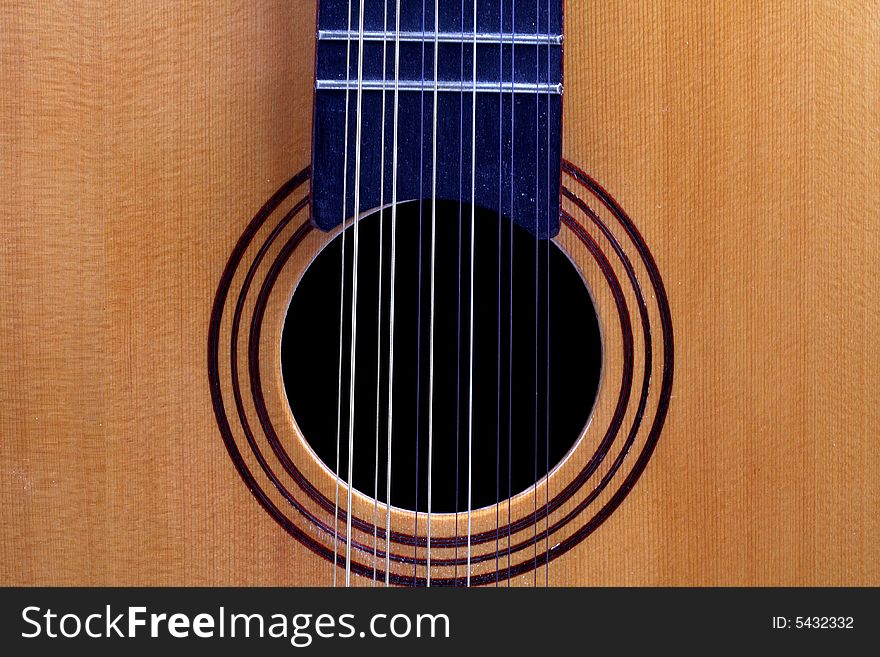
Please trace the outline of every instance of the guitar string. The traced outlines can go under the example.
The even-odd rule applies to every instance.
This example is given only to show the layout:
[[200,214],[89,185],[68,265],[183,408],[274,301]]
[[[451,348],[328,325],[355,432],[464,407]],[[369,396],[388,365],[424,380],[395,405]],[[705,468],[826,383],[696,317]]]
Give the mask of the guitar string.
[[469,588],[471,584],[472,535],[473,458],[473,379],[474,369],[473,365],[474,347],[474,281],[475,259],[475,214],[476,210],[475,201],[476,179],[475,171],[476,149],[477,49],[477,14],[478,0],[474,0],[472,58],[473,76],[471,139],[471,201],[470,242],[470,272],[469,281],[470,287],[469,310],[469,373],[468,396],[468,458],[467,553],[467,564],[466,583]]
[[385,587],[390,586],[390,556],[392,463],[393,399],[395,302],[397,211],[397,185],[399,93],[400,31],[400,0],[396,1],[395,65],[395,83],[393,109],[394,115],[393,121],[394,127],[392,165],[391,243],[390,264],[389,333],[389,360],[387,385],[388,403],[387,430],[386,480],[386,524],[385,551],[386,555],[385,572]]
[[345,586],[349,588],[351,577],[351,552],[354,444],[356,363],[359,248],[361,151],[363,75],[364,19],[364,1],[360,0],[359,5],[358,63],[358,73],[356,111],[355,163],[352,268],[351,335],[350,350],[349,405],[349,416],[347,496],[346,531],[346,563]]
[[[424,183],[423,179],[424,167],[423,159],[424,153],[424,124],[425,106],[424,102],[425,86],[426,0],[422,1],[421,27],[422,31],[421,48],[421,81],[420,114],[419,149],[419,226],[418,233],[417,318],[416,399],[415,427],[416,434],[415,449],[415,506],[413,536],[418,536],[419,500],[419,493],[421,418],[421,383],[422,301],[423,251],[423,214],[424,206],[423,200]],[[418,546],[413,544],[413,585],[416,586],[418,569]]]
[[501,407],[501,327],[502,311],[501,307],[502,287],[501,267],[502,263],[502,227],[503,223],[502,204],[503,191],[502,174],[503,144],[503,46],[503,28],[504,4],[499,3],[499,52],[498,139],[499,143],[498,156],[498,220],[497,243],[497,310],[496,343],[496,466],[495,470],[496,480],[496,491],[495,518],[496,522],[495,551],[496,571],[495,584],[498,588],[500,576],[500,508],[501,500],[500,493]]
[[[455,560],[453,578],[458,578],[459,533],[460,474],[461,384],[461,314],[462,248],[463,214],[463,154],[464,124],[463,120],[464,108],[464,65],[465,43],[463,38],[460,45],[460,61],[459,114],[460,118],[459,135],[459,195],[458,218],[457,271],[457,310],[456,333],[456,379],[455,404],[455,540],[454,556]],[[460,11],[460,22],[462,34],[464,32],[465,12],[465,4],[462,0]]]
[[380,203],[378,261],[378,274],[377,333],[376,378],[375,388],[376,393],[375,430],[373,516],[373,575],[370,586],[375,586],[378,566],[378,535],[379,459],[381,396],[380,392],[381,376],[382,341],[383,281],[385,211],[384,207],[385,191],[385,134],[386,92],[384,85],[387,75],[387,58],[386,37],[388,26],[388,4],[383,0],[384,8],[384,28],[382,40],[382,74],[383,84],[381,108],[381,142],[380,165]]
[[[342,210],[341,245],[341,268],[339,328],[338,373],[337,400],[337,421],[335,479],[334,538],[333,587],[337,587],[338,579],[339,506],[341,429],[343,348],[344,344],[345,257],[346,247],[348,147],[349,127],[349,104],[350,92],[346,91],[344,116],[345,124],[344,154],[343,161]],[[346,54],[346,81],[350,81],[350,65],[351,41],[347,39]],[[351,32],[351,0],[348,1],[348,17],[347,32]]]
[[[513,352],[513,249],[514,217],[515,213],[514,202],[515,187],[514,182],[515,101],[514,88],[515,79],[516,0],[511,0],[511,24],[512,28],[511,49],[511,95],[510,136],[511,151],[510,156],[510,212],[509,235],[509,290],[508,359],[508,467],[507,524],[511,525],[512,471],[512,432]],[[511,586],[511,535],[507,536],[507,586]]]
[[[550,265],[551,243],[550,237],[551,217],[551,135],[550,124],[551,96],[547,93],[546,100],[547,105],[546,120],[547,143],[546,148],[547,187],[547,199],[546,220],[547,224],[546,249],[546,279],[545,283],[546,311],[545,333],[546,339],[545,347],[546,371],[545,410],[545,498],[546,511],[544,516],[545,520],[545,587],[549,587],[549,507],[550,503],[549,488],[550,464],[550,312]],[[550,83],[551,75],[551,37],[552,15],[551,0],[547,0],[547,82]]]
[[[357,84],[357,109],[356,110],[355,196],[353,223],[352,303],[351,303],[351,352],[349,373],[349,460],[348,460],[348,512],[347,513],[346,537],[346,585],[350,585],[351,506],[352,506],[353,460],[354,460],[354,404],[355,404],[356,342],[357,342],[357,288],[358,288],[359,223],[358,223],[360,208],[361,131],[363,93],[364,3],[359,3],[359,30],[358,30],[358,84]],[[433,129],[432,130],[433,157],[433,171],[432,171],[432,217],[431,217],[430,337],[429,342],[429,417],[428,418],[428,527],[427,554],[427,582],[430,587],[432,471],[433,470],[433,378],[434,378],[435,259],[436,260],[437,99],[438,99],[439,0],[435,0]],[[473,448],[473,331],[474,280],[473,279],[475,248],[475,207],[471,208],[471,292],[469,326],[468,582],[470,584],[471,534],[472,534],[472,448]],[[508,520],[511,512],[509,500],[512,489],[512,303],[513,303],[513,225],[510,226],[510,301],[509,351],[509,394],[508,394]],[[334,531],[334,586],[337,584],[338,542],[339,541],[338,520],[339,520],[339,503],[338,504],[340,435],[341,434],[341,376],[343,331],[342,312],[340,317],[339,387],[337,391],[337,468],[336,469],[335,531]],[[545,479],[549,480],[549,240],[547,245],[547,269],[545,290],[547,326],[545,327],[547,363],[547,394],[545,399],[546,417],[545,436],[547,444]],[[537,480],[537,447],[538,397],[537,387],[539,382],[537,344],[539,338],[539,285],[538,276],[540,271],[537,228],[539,212],[536,206],[536,374],[535,375],[535,479]],[[476,158],[476,43],[477,43],[477,2],[474,3],[474,39],[473,39],[472,154],[472,202],[475,195],[475,158]],[[346,128],[343,168],[343,225],[342,225],[342,257],[341,258],[342,285],[341,285],[341,301],[344,303],[344,271],[345,271],[346,205],[347,203],[348,140],[350,131]],[[377,395],[374,491],[374,580],[376,575],[378,556],[377,510],[378,511],[378,436],[380,422],[379,422],[379,405],[381,404]],[[391,419],[392,417],[391,396],[393,337],[389,336],[389,428],[388,427],[387,498],[386,525],[390,527]],[[400,2],[397,0],[396,37],[395,37],[395,138],[394,159],[397,160],[398,93],[399,93]],[[540,127],[540,62],[538,61],[540,46],[538,42],[540,36],[537,21],[539,20],[539,5],[536,7],[536,142]],[[377,359],[381,358],[382,267],[384,239],[384,217],[380,217],[379,276],[379,344],[377,345]],[[515,99],[511,89],[511,216],[515,210],[513,140],[515,135]],[[547,228],[549,237],[550,218],[550,170],[549,149],[550,149],[550,126],[549,126],[550,98],[547,98],[547,177],[548,177],[547,204]],[[382,99],[382,160],[380,166],[381,171],[380,201],[384,205],[385,90]],[[387,48],[384,36],[387,34],[387,5],[385,7],[383,36],[383,79],[387,75]],[[548,0],[547,80],[550,81],[550,4]],[[515,82],[515,38],[511,39],[511,81]],[[422,69],[425,64],[425,2],[423,1]],[[350,79],[351,44],[349,40],[346,51],[347,79]],[[536,160],[536,201],[541,192],[537,183],[539,162]],[[508,584],[510,584],[510,541],[508,540]],[[513,35],[515,35],[515,3],[512,3]],[[396,162],[393,177],[395,204],[396,202]],[[386,549],[386,583],[389,575],[387,566],[390,555]],[[424,109],[424,75],[422,76],[422,108]],[[349,110],[349,93],[346,93],[346,118]],[[396,212],[392,208],[393,228],[396,228]],[[537,483],[535,488],[535,516],[537,517]],[[418,507],[419,486],[416,488],[416,507]],[[381,374],[377,360],[377,383]],[[351,11],[348,16],[348,28],[351,27]],[[499,527],[496,508],[496,533]],[[545,581],[549,578],[549,560]],[[418,527],[418,510],[416,510],[416,528]],[[419,462],[417,461],[416,478],[418,478]],[[537,569],[537,548],[534,549]],[[420,181],[423,169],[420,167]],[[422,111],[422,121],[424,121],[424,111]],[[546,501],[549,508],[549,497]],[[497,536],[496,536],[496,551],[497,551]]]
[[426,555],[426,586],[431,587],[431,560],[432,498],[434,407],[434,350],[435,314],[436,211],[437,191],[437,136],[438,114],[438,68],[439,0],[435,0],[434,27],[434,77],[432,133],[432,182],[430,256],[429,365],[429,392],[428,424],[427,507]]
[[[536,153],[535,162],[535,235],[534,251],[535,269],[535,334],[534,381],[535,385],[534,398],[534,466],[533,473],[534,477],[533,506],[533,539],[537,538],[538,512],[538,445],[539,423],[539,276],[539,248],[540,244],[539,235],[539,212],[540,208],[539,199],[540,195],[539,182],[539,158]],[[538,149],[540,127],[539,121],[540,95],[539,91],[540,75],[540,43],[539,38],[540,16],[540,0],[536,0],[535,9],[535,53],[536,59],[535,92],[535,144]],[[538,542],[534,539],[533,546],[533,559],[534,587],[537,587],[538,575]]]

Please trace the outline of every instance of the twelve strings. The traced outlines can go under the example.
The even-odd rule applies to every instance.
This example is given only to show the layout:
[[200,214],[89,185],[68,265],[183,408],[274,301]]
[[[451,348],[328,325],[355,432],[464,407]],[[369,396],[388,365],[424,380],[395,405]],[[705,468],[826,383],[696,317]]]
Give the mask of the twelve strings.
[[[345,142],[343,156],[340,316],[339,314],[333,585],[338,586],[339,515],[340,515],[340,448],[342,439],[342,381],[343,379],[346,236],[348,228],[347,199],[352,37],[357,36],[357,82],[355,112],[354,212],[350,220],[352,226],[352,270],[349,283],[351,284],[351,305],[350,306],[348,449],[346,527],[345,540],[345,586],[351,586],[352,491],[353,492],[356,343],[357,344],[357,300],[358,298],[362,99],[365,90],[379,89],[382,93],[382,156],[381,156],[379,275],[377,285],[379,290],[377,359],[381,359],[383,236],[384,233],[385,186],[385,101],[387,88],[388,1],[384,2],[384,31],[379,35],[364,30],[364,0],[358,0],[358,29],[352,32],[352,0],[348,0],[346,40],[346,79],[343,87],[345,89]],[[387,376],[388,405],[386,439],[385,585],[389,586],[391,569],[391,456],[392,454],[399,91],[414,88],[400,80],[400,41],[419,40],[413,33],[401,33],[401,0],[395,0],[394,86],[393,86],[393,146],[392,146],[391,249],[390,249],[388,376]],[[440,0],[434,0],[434,30],[431,39],[433,43],[432,180],[431,181],[430,301],[429,301],[428,481],[427,480],[426,585],[431,586],[434,361],[435,242],[436,241],[437,201],[437,103],[439,91],[453,89],[465,92],[463,71],[465,42],[461,39],[462,78],[459,84],[441,82],[438,77],[439,42],[454,40],[454,35],[440,32]],[[507,85],[499,74],[499,131],[501,128],[504,93],[535,92],[536,142],[539,140],[541,91],[561,93],[561,85],[550,85],[550,48],[547,51],[547,82],[540,80],[540,46],[558,44],[561,37],[550,34],[551,1],[547,2],[547,34],[542,36],[539,27],[541,0],[536,0],[535,37],[515,33],[516,0],[511,0],[511,25],[514,28],[505,40],[503,14],[504,2],[500,6],[498,44],[511,43],[511,79]],[[473,451],[474,362],[474,271],[475,271],[475,242],[476,206],[472,201],[470,216],[467,426],[468,464],[467,463],[467,561],[466,561],[466,585],[471,586],[472,484],[474,482],[471,455]],[[539,198],[539,162],[535,161],[535,408],[534,408],[534,535],[538,535],[539,240],[537,229],[541,210],[536,200]],[[477,80],[477,44],[488,42],[486,36],[478,31],[478,0],[473,0],[472,30],[471,199],[476,195],[476,114],[477,114],[477,93],[485,91],[487,85]],[[373,491],[373,581],[375,581],[378,567],[378,477],[379,467],[380,397],[377,394]],[[535,81],[533,87],[515,82],[515,51],[517,43],[534,45],[536,49]],[[379,85],[363,79],[364,41],[381,39],[383,55],[382,57],[382,81]],[[549,372],[546,380],[545,440],[546,446],[545,503],[549,509]],[[422,79],[416,88],[422,93],[422,119],[424,119],[424,94],[427,86],[424,78],[425,43],[428,36],[425,30],[426,2],[422,0]],[[501,220],[498,229],[499,271],[498,271],[498,348],[501,349]],[[550,228],[550,121],[547,122],[547,233]],[[549,266],[545,280],[546,303],[546,366],[549,368]],[[513,158],[516,137],[513,105],[511,106],[511,209],[513,208]],[[497,468],[500,467],[500,352],[498,354],[498,432],[496,483],[499,481]],[[499,571],[500,491],[496,491],[496,570]],[[508,446],[508,524],[511,522],[511,445]],[[510,304],[513,303],[513,228],[510,231]],[[459,329],[460,329],[461,210],[463,199],[459,198]],[[501,208],[502,168],[500,165],[503,143],[499,132],[499,213]],[[512,362],[512,311],[508,328],[509,364]],[[537,540],[534,542],[534,585],[538,583]],[[549,514],[545,514],[545,540],[549,549]],[[510,585],[510,537],[507,546],[508,585]],[[549,550],[545,566],[545,585],[549,585]],[[320,80],[317,83],[318,88],[341,88]],[[318,38],[339,38],[339,35],[322,31]],[[503,49],[499,50],[499,71],[503,71]],[[377,362],[377,391],[380,385],[381,368]],[[456,539],[458,539],[458,508],[455,513]],[[461,4],[462,27],[464,27],[465,2]],[[414,558],[414,582],[417,580],[417,559]],[[549,265],[550,240],[547,238],[547,261]],[[421,246],[419,251],[419,276],[421,277]],[[418,529],[418,510],[415,511],[415,528]],[[508,441],[512,419],[508,417]],[[458,467],[456,466],[456,490],[458,490]],[[460,355],[456,367],[460,374]],[[463,111],[459,120],[463,128]],[[512,385],[512,376],[508,376],[509,385]]]

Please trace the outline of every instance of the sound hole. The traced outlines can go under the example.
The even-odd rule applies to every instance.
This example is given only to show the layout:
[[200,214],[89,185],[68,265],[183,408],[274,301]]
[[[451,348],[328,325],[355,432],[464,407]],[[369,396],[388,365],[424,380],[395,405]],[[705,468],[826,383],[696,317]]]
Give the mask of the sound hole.
[[[438,201],[436,229],[433,398],[429,395],[431,203],[401,203],[397,215],[392,407],[391,505],[426,512],[428,495],[429,409],[433,402],[432,513],[467,511],[469,457],[472,475],[471,508],[488,507],[528,489],[555,467],[574,446],[591,414],[598,389],[602,356],[600,328],[592,300],[576,268],[554,243],[536,242],[532,235],[497,214],[476,210],[472,394],[469,384],[470,207]],[[292,298],[281,337],[282,374],[289,405],[304,437],[320,459],[345,482],[348,474],[349,410],[353,228],[346,229],[344,278],[342,271],[342,235],[330,242],[309,266]],[[388,418],[389,320],[391,265],[391,212],[387,209],[360,220],[355,377],[353,484],[363,495],[386,502]],[[380,225],[384,225],[381,294],[379,279]],[[473,398],[472,449],[469,456],[469,393]],[[340,331],[342,335],[341,387],[339,353]]]

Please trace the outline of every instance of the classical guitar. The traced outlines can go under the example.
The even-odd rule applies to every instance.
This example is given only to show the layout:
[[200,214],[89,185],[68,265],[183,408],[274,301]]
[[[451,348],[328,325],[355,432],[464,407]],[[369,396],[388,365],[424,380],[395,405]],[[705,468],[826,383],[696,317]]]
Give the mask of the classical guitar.
[[872,398],[878,219],[878,12],[815,2],[779,11],[770,5],[644,3],[538,0],[320,0],[316,3],[172,5],[82,4],[63,15],[27,5],[2,9],[3,157],[3,351],[3,584],[286,584],[332,586],[550,586],[596,584],[878,584],[877,419]]
[[[562,161],[563,37],[562,0],[503,3],[356,2],[325,0],[318,3],[312,165],[292,179],[249,224],[224,271],[211,316],[209,355],[212,396],[222,436],[239,473],[264,509],[293,537],[333,565],[331,583],[351,585],[353,575],[382,583],[420,586],[549,584],[549,565],[586,539],[619,507],[648,464],[664,423],[672,392],[674,361],[672,319],[661,273],[639,229],[610,195],[576,165]],[[283,396],[273,408],[261,355],[280,343]],[[287,316],[274,330],[266,318]],[[337,350],[315,350],[315,340]],[[247,417],[250,404],[260,421]]]

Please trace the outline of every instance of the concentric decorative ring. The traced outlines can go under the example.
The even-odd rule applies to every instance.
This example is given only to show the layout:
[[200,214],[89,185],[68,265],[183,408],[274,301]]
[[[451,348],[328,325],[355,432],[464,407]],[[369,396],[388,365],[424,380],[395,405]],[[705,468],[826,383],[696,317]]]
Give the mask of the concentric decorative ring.
[[[491,583],[521,575],[560,557],[598,528],[620,505],[643,472],[660,436],[671,395],[674,360],[672,324],[667,296],[656,262],[634,223],[604,189],[576,166],[564,161],[563,171],[573,185],[563,188],[562,224],[577,246],[588,253],[608,287],[614,306],[599,309],[600,314],[616,314],[619,321],[621,370],[619,393],[606,428],[591,456],[577,448],[571,458],[577,456],[585,462],[576,475],[558,485],[548,503],[508,523],[465,536],[432,535],[432,585],[464,585],[468,579],[457,571],[469,561],[457,552],[468,544],[479,549],[469,557],[472,568],[495,561],[496,569],[471,572],[471,585]],[[293,203],[297,191],[310,179],[307,168],[283,185],[251,220],[232,252],[220,280],[211,313],[208,340],[208,371],[214,410],[224,443],[239,473],[254,496],[279,525],[314,552],[344,568],[344,537],[337,528],[346,521],[346,510],[338,508],[302,470],[286,449],[267,407],[264,386],[273,384],[260,368],[261,335],[270,296],[286,264],[314,229],[307,218],[300,219],[309,202],[307,193]],[[389,532],[355,513],[351,520],[353,531],[383,543],[383,549],[352,536],[352,555],[366,555],[366,562],[352,558],[351,570],[359,575],[384,580],[385,550],[391,550],[390,582],[403,585],[424,585],[425,558],[417,553],[428,545],[426,536],[393,530]],[[627,418],[631,418],[630,428],[613,461],[589,490],[584,486],[597,475],[615,444]],[[641,382],[637,396],[633,394],[636,344],[639,340],[643,346]],[[641,331],[634,335],[628,297],[634,299]],[[580,516],[604,495],[598,510],[585,521]],[[639,275],[646,276],[654,294],[645,297]],[[455,576],[437,576],[433,569],[455,567]],[[659,379],[661,389],[649,404],[650,386]],[[649,299],[659,320],[659,331],[652,327]],[[531,556],[513,564],[515,555],[531,547]],[[259,443],[268,443],[275,469]],[[630,289],[623,288],[617,271],[622,269]],[[238,343],[244,327],[247,332],[246,350]],[[242,379],[241,359],[246,361],[247,378]],[[407,555],[394,549],[395,545],[407,548]],[[247,462],[253,458],[260,468],[254,469]],[[496,547],[505,539],[503,556]],[[628,470],[622,470],[628,459],[632,462]],[[636,444],[642,448],[633,456]]]

